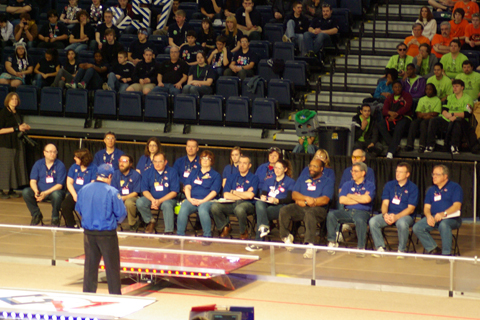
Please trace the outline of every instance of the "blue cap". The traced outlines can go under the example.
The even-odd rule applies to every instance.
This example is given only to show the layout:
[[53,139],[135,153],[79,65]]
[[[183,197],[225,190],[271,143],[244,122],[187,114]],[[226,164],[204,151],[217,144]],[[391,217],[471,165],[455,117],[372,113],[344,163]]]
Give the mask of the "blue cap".
[[109,176],[114,174],[114,170],[112,166],[109,164],[103,164],[97,167],[97,176],[103,177],[104,178],[108,178]]

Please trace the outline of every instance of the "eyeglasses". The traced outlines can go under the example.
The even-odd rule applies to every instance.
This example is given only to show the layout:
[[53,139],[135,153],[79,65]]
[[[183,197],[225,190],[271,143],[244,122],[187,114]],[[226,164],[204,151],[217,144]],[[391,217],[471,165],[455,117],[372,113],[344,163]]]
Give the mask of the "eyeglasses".
[[315,165],[309,165],[309,168],[318,168],[321,166]]
[[55,154],[58,152],[56,151],[49,151],[45,150],[44,152],[46,153]]
[[349,172],[354,173],[358,173],[362,171],[360,170],[352,170]]
[[119,162],[124,162],[125,163],[130,161],[127,159],[119,159]]
[[199,158],[202,160],[206,160],[211,161],[211,158],[207,157],[203,157]]
[[401,51],[406,51],[408,49],[403,48],[403,49],[400,48],[396,50]]
[[164,161],[153,161],[153,164],[159,164],[164,163]]
[[352,160],[361,160],[363,156],[352,156],[352,158],[351,156]]
[[432,177],[437,177],[442,176],[445,174],[436,173],[432,173]]

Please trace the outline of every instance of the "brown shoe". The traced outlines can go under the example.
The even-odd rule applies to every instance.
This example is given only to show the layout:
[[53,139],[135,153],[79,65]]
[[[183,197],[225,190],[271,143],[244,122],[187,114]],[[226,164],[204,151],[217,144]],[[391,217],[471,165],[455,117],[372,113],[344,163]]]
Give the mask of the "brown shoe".
[[156,222],[153,218],[147,226],[145,230],[145,233],[154,233],[155,230]]
[[243,240],[245,240],[249,238],[249,234],[247,228],[244,233],[240,235],[240,239]]
[[230,225],[228,225],[224,227],[221,234],[220,235],[221,238],[229,237],[230,233],[231,233],[231,229]]

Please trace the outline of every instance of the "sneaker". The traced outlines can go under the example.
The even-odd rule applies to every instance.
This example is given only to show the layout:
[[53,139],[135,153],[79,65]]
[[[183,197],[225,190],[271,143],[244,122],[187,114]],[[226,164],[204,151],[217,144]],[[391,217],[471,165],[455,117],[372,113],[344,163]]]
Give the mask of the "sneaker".
[[102,86],[102,89],[107,91],[111,91],[112,89],[113,88],[109,87],[108,83],[104,83]]
[[419,146],[418,152],[420,153],[424,153],[425,151],[425,147],[423,146]]
[[434,151],[434,147],[430,146],[427,146],[424,151],[425,153],[429,153]]
[[263,251],[263,248],[260,247],[256,245],[251,244],[251,245],[246,246],[245,249],[245,250],[250,252]]
[[[338,243],[334,242],[329,242],[328,245],[328,247],[333,248],[338,248]],[[330,250],[328,250],[327,253],[331,255],[335,255],[336,251]]]
[[360,252],[356,254],[356,257],[359,258],[364,258],[365,257],[365,253],[361,252]]
[[377,253],[372,254],[372,257],[379,258],[384,256],[380,253],[386,252],[385,251],[383,247],[379,247],[376,252]]
[[336,236],[337,242],[343,243],[344,241],[345,243],[343,235],[341,232],[337,231],[336,234]]
[[83,80],[82,82],[78,83],[78,88],[82,89],[86,89],[86,84]]
[[310,50],[306,55],[306,57],[314,58],[318,57],[317,56],[314,51]]
[[406,145],[404,148],[404,151],[409,152],[414,150],[413,146]]
[[73,81],[70,83],[66,83],[65,86],[69,89],[76,89],[77,86],[76,85]]
[[[404,260],[405,258],[405,256],[397,256],[397,260]],[[398,253],[402,254],[405,253],[405,252],[398,250]]]
[[[293,240],[294,240],[292,235],[290,233],[287,237],[282,239],[282,241],[286,244],[293,244]],[[286,249],[287,251],[291,251],[294,249],[291,247],[287,247]]]
[[140,219],[138,219],[135,224],[130,226],[130,231],[135,232],[137,231],[139,227],[141,222]]
[[260,237],[262,238],[269,234],[270,232],[270,227],[262,224],[261,226],[260,224],[258,231],[262,232],[260,233]]
[[290,43],[291,41],[291,40],[288,36],[284,34],[282,38],[283,43],[284,42],[286,42]]
[[390,152],[388,152],[386,156],[387,159],[393,159],[393,154]]
[[53,218],[51,221],[51,225],[54,226],[55,226],[59,227],[60,225],[60,219],[58,218]]
[[459,154],[459,150],[457,146],[451,146],[451,152],[453,155],[457,155]]
[[[307,259],[311,259],[313,258],[313,254],[314,254],[313,248],[308,248],[310,249],[306,249],[305,253],[303,254],[303,258]],[[311,246],[313,246],[313,244],[308,244]]]
[[347,232],[345,231],[351,232],[353,231],[352,227],[348,224],[343,224],[342,227],[342,232]]

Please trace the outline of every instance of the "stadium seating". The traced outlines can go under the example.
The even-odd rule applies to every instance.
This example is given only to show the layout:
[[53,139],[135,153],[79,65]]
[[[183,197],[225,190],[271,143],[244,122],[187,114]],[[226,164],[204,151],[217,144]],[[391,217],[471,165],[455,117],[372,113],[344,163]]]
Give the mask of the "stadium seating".
[[35,86],[27,85],[22,85],[16,88],[16,92],[19,96],[21,103],[18,109],[22,111],[22,114],[38,114],[38,102],[37,89]]
[[256,98],[264,98],[266,95],[266,82],[262,79],[260,79],[257,85],[255,92],[250,92],[248,91],[248,87],[247,85],[251,78],[246,78],[242,83],[242,91],[241,96],[249,97],[252,101]]
[[142,116],[142,94],[139,92],[125,92],[123,93],[119,93],[119,112],[118,110],[119,119],[130,120],[141,120]]
[[245,97],[234,97],[232,96],[227,99],[226,103],[226,107],[225,116],[226,125],[238,126],[242,126],[249,127],[250,125],[250,102],[249,98]]
[[218,125],[223,125],[224,106],[225,97],[218,95],[205,95],[200,99],[199,118],[199,124]]
[[93,110],[93,118],[99,118],[116,119],[117,115],[117,100],[116,93],[113,91],[96,90],[94,99]]
[[217,81],[216,84],[216,94],[221,95],[226,98],[233,96],[239,96],[240,92],[240,89],[241,81],[238,77],[234,76],[220,76]]
[[169,117],[169,97],[167,93],[150,93],[145,96],[144,117],[144,121],[149,122],[168,121]]
[[269,128],[277,128],[278,123],[277,106],[277,100],[270,98],[257,98],[253,101],[252,108],[252,116],[251,120],[252,124],[252,127]]
[[40,114],[52,116],[50,115],[62,115],[63,111],[63,90],[58,87],[44,87],[41,91],[40,110]]
[[70,117],[86,117],[88,114],[88,91],[84,89],[71,89],[66,91],[65,110],[65,116]]

